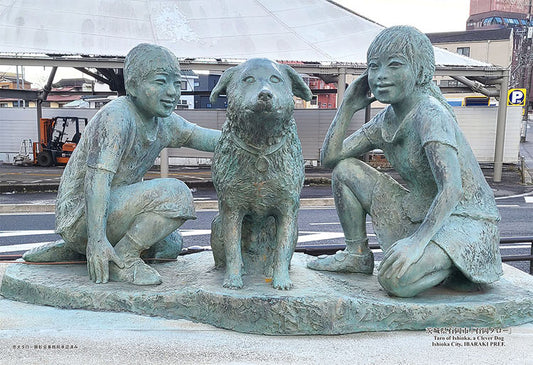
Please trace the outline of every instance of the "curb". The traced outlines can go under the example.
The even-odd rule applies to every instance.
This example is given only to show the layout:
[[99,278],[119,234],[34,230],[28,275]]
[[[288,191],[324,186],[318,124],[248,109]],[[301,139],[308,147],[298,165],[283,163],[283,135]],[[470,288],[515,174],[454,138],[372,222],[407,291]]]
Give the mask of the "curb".
[[[56,184],[0,184],[0,193],[24,193],[47,192],[57,192],[59,185],[58,183]],[[331,179],[326,177],[310,177],[304,179],[304,185],[331,185]],[[213,188],[213,184],[211,180],[197,181],[182,181],[191,188]]]
[[[0,214],[32,213],[55,213],[55,204],[0,204]],[[333,198],[305,198],[300,200],[300,208],[323,207],[334,207],[334,202]],[[204,201],[194,201],[195,210],[199,211],[210,210],[218,210],[218,200],[206,200]]]

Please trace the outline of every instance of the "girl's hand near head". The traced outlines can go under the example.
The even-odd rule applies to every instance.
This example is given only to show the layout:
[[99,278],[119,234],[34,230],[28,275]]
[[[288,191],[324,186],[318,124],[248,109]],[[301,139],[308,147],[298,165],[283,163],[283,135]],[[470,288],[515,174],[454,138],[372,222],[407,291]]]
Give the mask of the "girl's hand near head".
[[370,88],[368,82],[368,72],[366,69],[365,72],[350,84],[346,90],[343,101],[342,102],[342,106],[350,109],[350,111],[355,112],[365,108],[370,104],[376,100],[376,98],[370,95]]

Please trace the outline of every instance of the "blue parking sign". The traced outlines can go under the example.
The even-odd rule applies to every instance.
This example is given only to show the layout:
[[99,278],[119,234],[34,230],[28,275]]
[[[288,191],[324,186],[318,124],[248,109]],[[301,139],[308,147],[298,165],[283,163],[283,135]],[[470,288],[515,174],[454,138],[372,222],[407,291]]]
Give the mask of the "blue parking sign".
[[510,106],[525,106],[526,98],[526,89],[509,89],[508,94],[507,105]]

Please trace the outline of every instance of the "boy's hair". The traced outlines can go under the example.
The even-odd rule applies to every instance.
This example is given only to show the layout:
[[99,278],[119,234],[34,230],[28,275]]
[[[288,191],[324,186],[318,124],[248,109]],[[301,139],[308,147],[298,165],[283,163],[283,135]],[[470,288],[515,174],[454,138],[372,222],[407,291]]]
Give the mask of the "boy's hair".
[[396,54],[400,53],[406,57],[416,75],[416,85],[421,88],[424,92],[436,98],[449,112],[456,121],[456,118],[453,109],[442,94],[438,86],[432,81],[435,70],[435,59],[433,47],[428,37],[417,29],[411,26],[394,26],[385,29],[378,34],[369,47],[367,54],[367,60],[378,55],[384,53],[391,54]]
[[408,26],[394,26],[385,29],[378,34],[369,47],[367,54],[367,60],[379,54],[387,53],[388,54],[402,54],[407,58],[417,77],[416,85],[424,86],[431,82],[435,69],[435,61],[433,47],[427,36],[414,27]]
[[124,62],[124,77],[126,93],[129,95],[131,90],[140,82],[142,82],[149,73],[156,70],[159,70],[167,72],[174,72],[180,74],[179,64],[176,56],[169,50],[167,48],[152,44],[145,43],[141,43],[129,51]]

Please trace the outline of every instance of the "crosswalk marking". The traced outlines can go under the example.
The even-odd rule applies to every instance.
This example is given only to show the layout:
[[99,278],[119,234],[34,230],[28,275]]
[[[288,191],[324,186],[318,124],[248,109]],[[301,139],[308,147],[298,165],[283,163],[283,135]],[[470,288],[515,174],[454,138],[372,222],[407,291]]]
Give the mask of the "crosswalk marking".
[[42,235],[55,234],[55,230],[23,230],[21,231],[0,231],[0,237],[12,237],[21,236],[38,235]]
[[5,246],[0,246],[0,253],[5,253],[21,251],[26,251],[31,249],[45,244],[50,243],[51,242],[38,242],[36,243],[30,243],[13,245]]
[[344,234],[341,232],[319,232],[321,233],[310,234],[298,237],[298,241],[296,242],[301,243],[310,242],[323,240],[332,239],[344,237]]
[[[298,243],[316,242],[343,238],[344,236],[343,232],[328,232],[306,231],[299,231]],[[13,237],[39,235],[48,235],[55,234],[54,230],[26,230],[22,231],[0,231],[0,237]],[[29,243],[11,245],[0,245],[0,253],[6,253],[20,251],[25,251],[50,242],[31,242]],[[210,235],[211,230],[191,229],[180,230],[183,237],[190,237],[195,236]],[[501,249],[518,249],[529,248],[531,244],[528,242],[523,243],[517,243],[510,245],[501,245]],[[368,237],[375,237],[375,234],[369,232]],[[381,252],[381,249],[374,249],[373,252]]]

